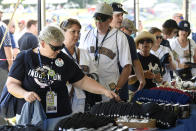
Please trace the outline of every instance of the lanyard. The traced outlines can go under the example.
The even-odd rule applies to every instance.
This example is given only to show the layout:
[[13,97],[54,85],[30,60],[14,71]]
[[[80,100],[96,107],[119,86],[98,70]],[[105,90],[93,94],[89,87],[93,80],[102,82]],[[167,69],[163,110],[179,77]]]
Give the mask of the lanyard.
[[[46,72],[43,71],[41,75],[42,75],[44,81],[49,85],[51,85],[51,81],[50,83],[51,78],[49,77],[48,76],[49,79],[46,78],[46,77],[48,74],[49,73],[45,74]],[[38,50],[38,54],[39,64],[42,70],[43,69],[44,71],[43,67],[43,64],[42,64],[40,52],[39,47]],[[52,70],[50,70],[48,71],[51,72],[53,71],[53,73],[56,73]],[[49,87],[50,89],[51,91],[51,87]],[[50,74],[49,75],[50,77]]]
[[43,67],[41,60],[41,57],[39,47],[38,50],[38,54],[39,64],[42,69]]
[[76,59],[74,58],[73,57],[69,51],[66,46],[64,48],[65,50],[71,58],[73,61],[74,59],[74,63],[75,61],[78,65],[79,64],[79,60],[78,56],[76,52],[76,48],[74,46],[74,52],[76,55]]
[[[94,54],[96,62],[98,60],[99,60],[98,54],[99,54],[98,40],[98,29],[97,31],[96,44],[95,54]],[[107,36],[110,30],[110,28],[109,28],[106,33],[102,41],[101,40],[100,49],[103,45],[103,41],[104,43],[105,39]]]

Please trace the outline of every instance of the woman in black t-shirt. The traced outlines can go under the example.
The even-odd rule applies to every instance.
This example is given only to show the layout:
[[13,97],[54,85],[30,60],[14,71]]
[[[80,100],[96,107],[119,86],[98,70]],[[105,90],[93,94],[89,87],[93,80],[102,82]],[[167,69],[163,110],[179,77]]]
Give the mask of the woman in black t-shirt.
[[14,96],[21,99],[17,99],[17,114],[21,114],[22,105],[26,102],[32,102],[38,99],[42,105],[48,119],[48,126],[47,130],[54,130],[55,123],[62,119],[71,113],[71,109],[70,102],[66,85],[67,82],[71,83],[75,86],[93,93],[99,94],[103,94],[110,98],[117,97],[115,93],[110,91],[106,89],[95,81],[88,77],[84,75],[77,65],[71,60],[68,56],[61,52],[61,50],[64,46],[63,42],[64,40],[64,36],[62,32],[58,27],[54,26],[46,26],[40,33],[39,37],[40,47],[38,48],[23,51],[19,54],[14,62],[9,74],[7,81],[7,87],[9,92]]
[[[143,31],[135,38],[136,47],[139,49],[138,56],[141,63],[144,71],[144,75],[146,80],[146,85],[143,87],[146,89],[153,88],[151,87],[156,87],[156,83],[162,81],[161,72],[161,67],[159,59],[157,57],[150,53],[152,46],[155,42],[155,36],[149,32]],[[137,80],[135,75],[131,75],[129,79],[129,83],[132,83],[131,88],[130,90],[135,91],[138,89],[139,83]],[[133,82],[135,81],[136,83]]]

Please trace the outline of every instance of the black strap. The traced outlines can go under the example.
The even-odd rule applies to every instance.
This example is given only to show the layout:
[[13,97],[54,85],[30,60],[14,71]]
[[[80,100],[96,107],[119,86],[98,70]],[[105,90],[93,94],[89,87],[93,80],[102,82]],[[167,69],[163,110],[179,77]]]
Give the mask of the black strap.
[[[95,53],[94,55],[95,57],[96,62],[99,58],[98,56],[99,52],[98,41],[98,30],[97,30],[96,42]],[[107,36],[110,30],[110,27],[109,27],[100,45],[100,49],[103,45],[104,40],[105,42],[105,39]]]
[[42,61],[41,62],[41,57],[39,47],[38,50],[38,54],[39,64],[41,68],[43,68]]
[[191,51],[191,47],[190,40],[188,38],[189,45],[189,49],[190,59],[190,63],[191,61],[191,55],[192,57]]
[[117,31],[116,34],[116,41],[117,53],[117,65],[120,67],[119,54],[119,50],[117,40],[118,29]]

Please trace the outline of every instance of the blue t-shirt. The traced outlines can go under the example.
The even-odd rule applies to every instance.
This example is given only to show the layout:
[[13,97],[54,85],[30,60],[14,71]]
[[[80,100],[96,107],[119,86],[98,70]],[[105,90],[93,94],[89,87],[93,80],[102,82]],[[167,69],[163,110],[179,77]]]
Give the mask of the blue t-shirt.
[[27,50],[32,48],[33,49],[38,47],[38,40],[36,36],[31,33],[26,32],[18,41],[18,43],[20,51],[25,50]]
[[[7,33],[4,41],[3,42],[2,47],[0,49],[0,59],[6,59],[6,57],[4,47],[11,47],[11,43],[9,33]],[[0,43],[2,41],[4,34],[6,30],[6,27],[4,23],[0,22]],[[0,60],[0,68],[7,70],[8,70],[8,64],[7,60]]]
[[15,48],[19,48],[17,44],[16,43],[14,36],[14,33],[13,35],[10,31],[9,34],[11,39],[11,43],[13,50]]
[[[22,88],[23,88],[28,91],[33,91],[37,93],[41,99],[41,103],[45,112],[46,112],[46,93],[50,90],[49,86],[57,95],[57,113],[46,113],[46,114],[48,119],[49,118],[53,118],[70,114],[72,112],[71,109],[70,101],[67,88],[66,85],[67,82],[72,83],[76,82],[80,80],[84,77],[83,73],[79,68],[68,56],[61,52],[58,55],[55,59],[51,59],[47,57],[41,55],[41,62],[44,68],[40,68],[40,64],[37,53],[34,53],[32,49],[25,51],[21,51],[23,52],[19,53],[14,62],[8,75],[22,82]],[[22,107],[26,100],[22,99],[17,99],[17,114],[20,114],[21,112]],[[50,70],[54,70],[55,74],[54,76],[49,76],[48,74]],[[51,85],[47,83],[49,83],[50,81]]]

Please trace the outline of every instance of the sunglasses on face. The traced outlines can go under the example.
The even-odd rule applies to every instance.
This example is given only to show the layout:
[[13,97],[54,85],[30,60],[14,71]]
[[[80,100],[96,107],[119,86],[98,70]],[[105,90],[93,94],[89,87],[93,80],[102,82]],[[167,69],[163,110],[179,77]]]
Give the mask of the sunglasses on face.
[[146,42],[147,43],[152,43],[154,42],[150,39],[141,39],[143,40],[139,40],[138,43],[143,44],[144,44],[145,40]]
[[49,43],[48,44],[53,51],[57,51],[61,50],[66,46],[63,44],[60,46],[55,46]]
[[156,39],[162,39],[164,37],[160,36],[156,36]]
[[100,16],[96,16],[98,17],[94,17],[95,21],[99,22],[103,22],[107,21],[108,17]]
[[183,20],[184,19],[183,16],[176,16],[179,18]]

